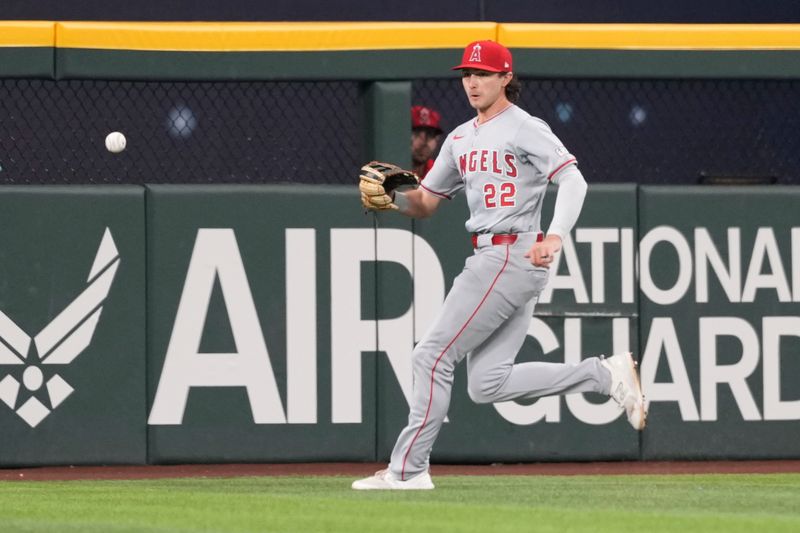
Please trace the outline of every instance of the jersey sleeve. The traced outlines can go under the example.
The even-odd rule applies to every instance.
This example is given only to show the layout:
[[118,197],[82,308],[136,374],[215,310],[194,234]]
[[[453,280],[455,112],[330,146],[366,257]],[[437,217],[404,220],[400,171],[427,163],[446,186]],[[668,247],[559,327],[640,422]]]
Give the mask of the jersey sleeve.
[[534,165],[549,182],[560,172],[571,165],[577,164],[577,160],[564,146],[543,120],[532,117],[523,123],[516,137],[515,141],[519,151],[519,156],[522,162]]
[[563,170],[558,172],[552,181],[558,185],[558,189],[553,217],[548,230],[548,235],[555,234],[564,239],[575,225],[580,214],[588,186],[581,172],[573,165],[569,165]]
[[452,132],[445,140],[439,153],[432,167],[426,175],[424,180],[420,185],[421,188],[439,197],[449,199],[459,192],[464,186],[452,150]]

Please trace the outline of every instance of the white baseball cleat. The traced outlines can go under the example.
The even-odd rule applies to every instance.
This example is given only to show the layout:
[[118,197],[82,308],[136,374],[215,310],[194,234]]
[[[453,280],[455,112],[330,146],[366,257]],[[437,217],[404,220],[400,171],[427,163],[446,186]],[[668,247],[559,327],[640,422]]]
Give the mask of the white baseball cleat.
[[352,482],[352,489],[359,490],[427,490],[434,489],[434,485],[428,472],[426,471],[419,474],[404,481],[397,479],[388,468],[377,472],[372,476]]
[[608,369],[611,375],[611,386],[609,394],[626,412],[629,423],[637,430],[645,429],[647,415],[647,409],[637,370],[637,365],[633,358],[631,353],[621,353],[601,360],[601,364]]

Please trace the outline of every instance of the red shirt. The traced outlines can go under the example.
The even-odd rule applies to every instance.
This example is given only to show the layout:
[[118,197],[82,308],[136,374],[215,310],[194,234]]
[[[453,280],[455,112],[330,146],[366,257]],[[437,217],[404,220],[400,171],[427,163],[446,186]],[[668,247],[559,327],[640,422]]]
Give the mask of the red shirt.
[[430,159],[426,162],[424,170],[421,176],[418,177],[420,177],[420,181],[424,179],[424,178],[433,166],[434,164],[434,159]]

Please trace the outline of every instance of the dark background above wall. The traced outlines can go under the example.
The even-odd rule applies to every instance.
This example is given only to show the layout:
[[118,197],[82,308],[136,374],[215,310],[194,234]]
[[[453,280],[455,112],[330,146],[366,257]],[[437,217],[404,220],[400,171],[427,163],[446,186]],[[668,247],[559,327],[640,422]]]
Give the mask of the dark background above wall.
[[707,0],[702,2],[683,0],[660,2],[633,0],[618,0],[599,2],[592,0],[439,0],[428,2],[353,0],[326,2],[315,0],[290,0],[270,1],[248,0],[175,0],[167,2],[144,0],[110,3],[103,0],[77,0],[65,2],[61,0],[3,0],[0,20],[37,20],[228,21],[446,21],[548,22],[599,23],[629,22],[648,23],[779,23],[800,22],[800,10],[794,1]]

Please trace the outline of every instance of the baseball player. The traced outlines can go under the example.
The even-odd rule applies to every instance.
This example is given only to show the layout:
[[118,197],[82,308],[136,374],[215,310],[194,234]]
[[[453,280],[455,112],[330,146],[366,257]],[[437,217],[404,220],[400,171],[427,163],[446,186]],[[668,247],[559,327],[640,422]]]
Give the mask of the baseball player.
[[[574,158],[545,123],[515,106],[520,87],[512,68],[512,56],[508,49],[494,41],[477,41],[466,46],[461,63],[453,70],[461,70],[463,86],[470,105],[477,111],[477,117],[457,127],[445,139],[441,151],[425,180],[416,190],[393,193],[389,207],[413,218],[431,217],[440,202],[464,190],[471,215],[464,226],[471,234],[475,253],[466,260],[463,271],[455,280],[439,314],[413,352],[414,388],[408,423],[398,437],[388,468],[352,484],[353,489],[434,489],[429,472],[429,454],[448,410],[455,365],[467,358],[468,394],[478,404],[591,391],[612,396],[624,410],[633,428],[643,430],[647,413],[635,363],[630,353],[607,357],[590,357],[575,365],[539,362],[514,363],[525,338],[536,300],[548,281],[549,266],[580,214],[587,186]],[[548,183],[558,184],[555,212],[544,235],[540,223],[542,203]],[[368,208],[387,209],[379,196],[362,190],[362,201]]]

